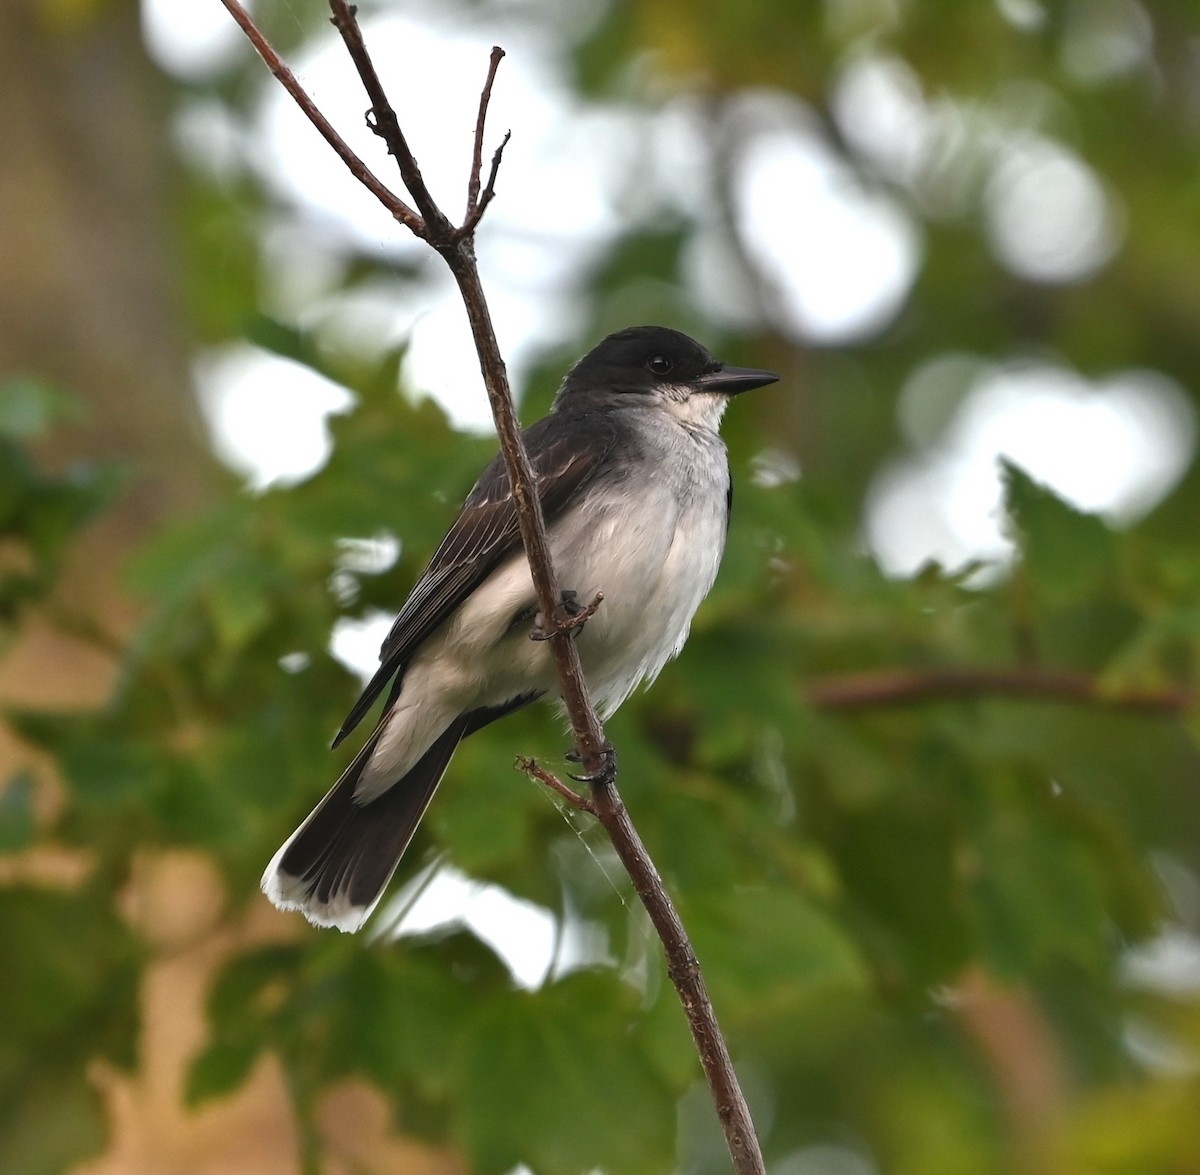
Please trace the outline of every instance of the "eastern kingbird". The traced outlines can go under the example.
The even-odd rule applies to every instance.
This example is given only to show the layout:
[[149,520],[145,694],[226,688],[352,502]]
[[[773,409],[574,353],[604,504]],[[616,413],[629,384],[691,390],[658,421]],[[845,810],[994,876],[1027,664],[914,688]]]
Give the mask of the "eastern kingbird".
[[[731,396],[777,381],[772,372],[723,365],[695,340],[675,330],[645,325],[610,334],[569,371],[557,393],[550,413],[524,433],[543,508],[552,558],[565,600],[588,603],[601,591],[604,601],[578,632],[577,647],[593,700],[602,717],[612,714],[642,680],[651,680],[685,643],[694,614],[713,584],[725,545],[732,490],[726,447],[716,431]],[[370,915],[408,846],[460,739],[559,688],[554,659],[545,641],[505,466],[499,455],[485,470],[397,617],[380,651],[381,664],[333,741],[336,748],[387,690],[377,727],[342,776],[270,862],[261,888],[279,908],[301,910],[312,923],[355,932]]]

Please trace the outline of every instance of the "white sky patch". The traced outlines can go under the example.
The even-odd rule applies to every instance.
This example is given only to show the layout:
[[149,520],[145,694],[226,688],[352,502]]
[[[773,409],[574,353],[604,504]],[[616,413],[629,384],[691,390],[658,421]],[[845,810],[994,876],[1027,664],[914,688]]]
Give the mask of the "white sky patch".
[[[581,115],[545,40],[527,24],[509,24],[483,32],[390,16],[365,19],[362,31],[432,194],[456,220],[463,209],[479,98],[494,38],[503,36],[509,54],[500,68],[490,105],[484,153],[484,172],[506,129],[513,130],[496,190],[505,197],[494,205],[485,222],[490,229],[520,225],[540,235],[584,236],[611,215],[602,197],[603,184],[581,180],[580,170],[588,165],[584,136],[593,135],[592,181],[601,164],[594,157],[595,124],[575,128],[572,120]],[[334,217],[349,238],[371,247],[383,236],[413,250],[426,248],[387,216],[329,150],[287,94],[267,78],[260,122],[263,176],[290,200]],[[332,31],[313,44],[294,66],[301,82],[351,147],[390,188],[399,189],[399,176],[382,143],[364,124],[365,97],[339,38]]]
[[[187,80],[200,80],[214,75],[224,69],[247,44],[245,36],[221,3],[197,2],[181,3],[177,0],[141,0],[141,21],[143,37],[150,55],[161,68],[177,77]],[[253,13],[255,5],[249,2],[245,7]]]
[[1027,124],[1040,116],[1029,104],[1016,116],[1000,95],[992,105],[957,102],[944,91],[926,96],[920,77],[906,60],[870,51],[849,60],[830,93],[830,108],[847,145],[869,175],[873,170],[890,183],[901,186],[924,218],[953,222],[975,217],[984,184],[994,168],[997,153],[1015,137],[1014,122],[1021,135],[1028,135]]
[[[330,643],[331,652],[337,660],[360,677],[364,684],[372,677],[379,666],[379,651],[395,619],[394,614],[377,611],[373,611],[360,619],[344,617],[335,624]],[[397,612],[402,601],[397,600]]]
[[[435,399],[458,429],[490,433],[494,426],[475,347],[458,291],[449,275],[436,269],[421,283],[390,284],[383,278],[331,293],[318,287],[324,282],[319,256],[310,264],[299,264],[301,282],[309,285],[313,297],[302,305],[293,290],[280,289],[275,300],[283,319],[296,322],[333,351],[371,357],[403,345],[401,387]],[[578,332],[583,305],[566,292],[560,292],[553,314],[547,310],[553,279],[517,285],[508,280],[512,272],[492,268],[497,277],[487,282],[492,319],[513,391],[519,394],[532,363],[547,349],[558,346]],[[538,273],[532,262],[524,277]],[[486,265],[490,250],[479,250]]]
[[1121,1034],[1122,1040],[1129,1055],[1145,1069],[1153,1073],[1178,1079],[1193,1077],[1200,1072],[1200,1054],[1177,1035],[1147,1017],[1131,1015],[1124,1020]]
[[[907,187],[927,215],[962,217],[981,209],[987,240],[996,259],[1011,272],[1028,281],[1065,284],[1086,280],[1110,261],[1124,241],[1124,208],[1097,172],[1073,150],[1045,134],[1042,128],[1063,122],[1062,100],[1053,90],[1018,79],[1002,86],[988,105],[958,104],[944,97],[926,99],[919,76],[900,58],[867,54],[849,62],[831,94],[831,107],[852,150],[889,179]],[[1070,9],[1074,13],[1103,6],[1079,4]],[[1115,13],[1122,0],[1111,0]]]
[[938,132],[937,120],[926,105],[919,78],[909,64],[899,58],[865,55],[851,61],[838,80],[831,96],[831,107],[841,129],[854,149],[894,180],[913,186],[926,165]]
[[326,422],[330,415],[346,411],[354,403],[350,391],[303,365],[242,343],[202,354],[193,365],[200,405],[211,435],[214,450],[227,465],[244,474],[253,489],[277,485],[295,484],[323,467],[333,447]]
[[723,231],[709,229],[696,232],[688,239],[682,259],[683,278],[705,315],[728,330],[753,332],[759,328],[761,321],[758,293],[752,275],[737,252],[735,245]]
[[[314,319],[322,315],[327,301],[342,279],[346,263],[340,244],[309,214],[298,212],[294,214],[279,213],[263,225],[259,239],[261,255],[261,297],[264,310],[281,319],[308,328]],[[367,320],[356,328],[364,342],[371,341],[366,353],[388,346],[389,340],[367,335],[395,315],[395,282],[389,282],[378,298],[385,306],[357,312],[352,321]],[[377,294],[368,281],[337,293],[341,302],[352,303],[355,296]],[[377,242],[374,251],[383,259],[383,247]]]
[[428,867],[388,900],[374,922],[373,932],[391,940],[434,933],[462,926],[478,938],[489,945],[508,967],[517,985],[533,990],[543,985],[554,962],[558,943],[558,919],[546,908],[516,897],[498,885],[477,881],[445,863]]
[[1152,59],[1154,27],[1143,6],[1135,0],[1092,0],[1088,3],[1075,3],[1066,8],[1062,53],[1063,67],[1077,80],[1085,84],[1100,85],[1148,65]]
[[[1147,513],[1175,484],[1189,466],[1195,443],[1195,417],[1185,393],[1161,373],[1130,370],[1093,385],[1067,369],[1037,364],[998,368],[982,368],[936,441],[880,471],[869,495],[866,522],[868,541],[884,568],[892,574],[910,574],[930,559],[953,569],[972,559],[1004,560],[1012,546],[1004,534],[999,457],[1007,457],[1078,508],[1127,523]],[[926,430],[920,397],[946,394],[939,381],[917,373],[906,388],[901,411],[910,433]],[[930,422],[941,408],[929,407]]]
[[921,252],[919,232],[910,217],[890,197],[866,190],[826,146],[797,127],[789,131],[773,130],[757,136],[744,151],[734,185],[743,236],[753,260],[774,284],[782,298],[780,327],[795,337],[829,344],[846,342],[881,331],[897,314],[915,278]]
[[1169,925],[1157,937],[1127,950],[1121,959],[1120,976],[1123,985],[1129,988],[1178,999],[1193,999],[1200,996],[1200,937],[1181,926]]
[[219,184],[234,184],[245,169],[250,149],[245,127],[227,105],[214,100],[198,98],[183,102],[172,123],[172,136],[175,146],[184,162],[197,173],[206,174]]
[[751,463],[753,480],[756,485],[766,488],[773,488],[798,481],[803,473],[800,461],[796,454],[781,449],[768,447],[761,450],[753,457]]
[[1086,279],[1106,264],[1119,249],[1124,233],[1124,218],[1118,205],[1093,169],[1071,151],[1049,140],[1034,137],[1012,144],[1002,155],[984,194],[985,225],[992,248],[1000,262],[1017,275],[1037,282],[1066,283]]
[[338,569],[356,573],[376,575],[389,570],[401,556],[402,544],[392,532],[382,531],[370,537],[346,537],[338,540],[337,545],[339,550]]
[[1048,16],[1044,6],[1036,0],[996,0],[996,6],[1003,17],[1016,27],[1025,31],[1034,31],[1043,27]]

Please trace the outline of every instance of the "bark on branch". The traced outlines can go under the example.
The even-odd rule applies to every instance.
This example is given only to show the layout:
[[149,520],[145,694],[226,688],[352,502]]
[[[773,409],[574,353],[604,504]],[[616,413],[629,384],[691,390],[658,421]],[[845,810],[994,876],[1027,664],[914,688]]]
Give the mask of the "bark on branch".
[[[394,217],[443,256],[455,279],[466,309],[518,513],[520,531],[556,663],[562,695],[593,798],[578,805],[593,812],[607,832],[662,942],[670,974],[684,1008],[726,1137],[736,1175],[766,1175],[758,1139],[686,932],[660,877],[626,811],[615,784],[615,761],[590,698],[551,560],[536,484],[523,439],[474,256],[474,232],[492,198],[507,134],[493,155],[487,182],[482,182],[483,138],[492,85],[504,51],[494,47],[479,104],[464,220],[456,226],[432,198],[375,69],[356,20],[354,7],[343,0],[330,0],[332,19],[356,67],[371,104],[367,123],[395,159],[412,205],[386,187],[332,128],[237,0],[222,0],[270,69],[354,175]],[[553,781],[561,795],[583,800],[564,784]],[[550,782],[539,768],[531,773]]]

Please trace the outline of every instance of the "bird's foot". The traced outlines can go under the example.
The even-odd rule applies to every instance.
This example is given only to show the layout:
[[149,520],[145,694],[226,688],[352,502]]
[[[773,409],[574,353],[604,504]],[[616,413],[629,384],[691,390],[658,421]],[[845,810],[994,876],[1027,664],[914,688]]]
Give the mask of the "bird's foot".
[[[617,752],[611,743],[606,742],[600,751],[601,765],[595,772],[581,774],[568,773],[570,778],[577,782],[589,784],[603,784],[610,785],[615,782],[617,770]],[[583,753],[576,747],[567,751],[564,756],[567,761],[573,763],[582,763],[584,759]]]
[[569,631],[575,637],[586,622],[594,613],[603,599],[603,594],[599,592],[591,604],[585,606],[578,603],[578,593],[572,589],[563,589],[560,593],[561,607],[566,619],[558,622],[558,630],[546,627],[543,614],[538,611],[529,635],[532,640],[541,641],[550,640],[556,630]]

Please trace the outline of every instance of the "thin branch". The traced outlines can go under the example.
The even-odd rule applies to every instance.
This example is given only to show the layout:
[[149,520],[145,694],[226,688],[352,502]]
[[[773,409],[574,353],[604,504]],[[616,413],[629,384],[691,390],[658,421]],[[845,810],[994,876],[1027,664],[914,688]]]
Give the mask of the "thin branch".
[[597,815],[596,807],[589,799],[577,792],[557,777],[544,769],[532,758],[519,756],[514,763],[517,769],[555,791],[573,807],[589,813],[593,816]]
[[610,779],[595,786],[595,800],[599,817],[658,934],[668,961],[668,973],[681,998],[736,1173],[743,1175],[765,1175],[765,1167],[757,1135],[697,960],[683,923],[656,868]]
[[[469,225],[479,205],[483,144],[487,114],[495,79],[499,65],[505,54],[500,46],[492,46],[489,62],[489,68],[479,103],[475,129],[471,170],[468,182],[467,200],[463,223],[464,228]],[[493,177],[499,161],[493,159]]]
[[827,677],[809,682],[804,692],[808,703],[818,709],[842,711],[918,704],[923,702],[998,696],[1058,701],[1148,713],[1179,714],[1193,710],[1198,700],[1194,690],[1174,685],[1155,689],[1110,689],[1094,677],[1079,672],[1032,667],[1002,668],[942,668],[921,670],[889,669]]
[[330,0],[333,24],[338,31],[357,70],[370,101],[374,122],[368,121],[369,128],[384,140],[390,153],[395,157],[404,183],[424,221],[424,231],[416,233],[440,250],[437,240],[452,240],[453,227],[436,203],[430,193],[373,64],[356,18],[356,7],[343,0]]
[[473,232],[495,195],[495,184],[504,151],[511,138],[511,131],[506,131],[492,158],[487,185],[457,233],[461,236],[467,236]]
[[423,235],[423,226],[416,212],[379,180],[342,138],[323,115],[238,0],[220,0],[243,30],[265,64],[284,87],[305,115],[343,161],[352,175],[374,195],[393,217],[418,235]]
[[[669,971],[685,1011],[710,1086],[737,1175],[766,1175],[753,1124],[686,933],[659,875],[630,820],[615,786],[615,760],[590,697],[553,567],[535,477],[524,443],[475,260],[473,232],[493,195],[506,137],[494,155],[486,189],[476,197],[469,187],[468,211],[462,226],[454,227],[432,198],[380,82],[362,38],[353,7],[342,0],[329,0],[334,22],[353,60],[371,101],[372,129],[383,138],[397,162],[403,181],[421,215],[403,221],[443,256],[457,283],[467,313],[497,431],[540,610],[554,656],[563,699],[587,778],[592,782],[591,807],[609,835],[663,943]],[[495,73],[502,55],[495,50],[478,109],[472,175],[476,180],[481,169],[483,128]],[[304,91],[289,86],[289,90],[307,111]],[[249,36],[253,23],[246,17],[238,20]],[[567,798],[575,793],[563,785],[556,789]]]
[[569,631],[583,628],[589,618],[594,615],[605,599],[603,592],[597,592],[592,601],[579,612],[569,616],[560,624]]
[[457,242],[458,248],[442,252],[458,285],[468,315],[517,511],[520,530],[544,624],[555,629],[550,641],[562,689],[562,695],[587,774],[597,774],[603,769],[607,744],[587,688],[570,630],[562,625],[567,618],[551,559],[535,476],[524,445],[508,385],[506,369],[498,347],[474,256],[470,237]]

